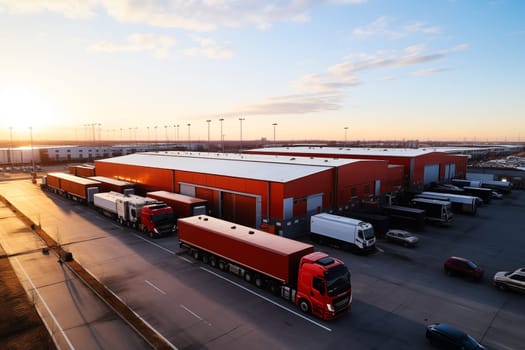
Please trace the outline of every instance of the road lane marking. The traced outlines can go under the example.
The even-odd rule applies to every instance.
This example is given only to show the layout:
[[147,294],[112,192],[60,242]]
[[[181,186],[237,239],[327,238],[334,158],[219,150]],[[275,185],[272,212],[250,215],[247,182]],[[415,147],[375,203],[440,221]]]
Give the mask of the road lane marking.
[[379,247],[376,245],[377,252],[378,251],[382,253],[384,253],[384,250]]
[[173,255],[175,255],[177,254],[173,251],[155,243],[148,240],[141,236],[137,234],[132,234],[136,237],[146,242],[163,250]]
[[[63,329],[45,301],[29,276],[19,261],[15,256],[14,260],[15,260],[29,282],[31,286],[36,293],[39,298],[42,302],[45,308],[50,315],[53,321],[54,321],[63,337],[68,345],[70,349],[75,349],[73,345],[70,341]],[[53,335],[53,333],[44,320],[43,316],[42,319],[44,322],[51,335]]]
[[162,290],[149,281],[147,280],[145,280],[145,284],[146,283],[159,292],[164,295],[168,294]]
[[297,316],[327,331],[331,332],[333,330],[301,314],[282,305],[260,294],[225,277],[220,275],[213,271],[201,266],[200,269],[201,269],[234,285],[262,299],[275,305],[284,310]]
[[209,326],[211,326],[211,323],[208,322],[197,314],[182,304],[180,304],[181,309],[182,308],[189,313],[195,317],[200,321],[206,322],[205,323]]

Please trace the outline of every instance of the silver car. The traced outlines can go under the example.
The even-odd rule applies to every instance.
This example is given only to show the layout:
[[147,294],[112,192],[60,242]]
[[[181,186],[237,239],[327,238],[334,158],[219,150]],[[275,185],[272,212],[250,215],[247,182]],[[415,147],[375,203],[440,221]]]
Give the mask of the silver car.
[[501,290],[506,290],[511,289],[516,291],[525,292],[525,268],[520,268],[512,272],[503,271],[501,272],[497,272],[494,276],[493,280],[495,286]]
[[408,247],[409,246],[413,247],[414,246],[418,244],[419,238],[408,231],[396,229],[392,229],[387,232],[386,235],[387,240],[393,242],[401,244]]

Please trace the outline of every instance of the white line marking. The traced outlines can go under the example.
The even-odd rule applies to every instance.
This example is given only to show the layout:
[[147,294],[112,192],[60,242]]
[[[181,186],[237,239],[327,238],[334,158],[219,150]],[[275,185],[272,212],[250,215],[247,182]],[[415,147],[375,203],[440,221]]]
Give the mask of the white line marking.
[[73,345],[65,333],[63,329],[45,301],[29,276],[26,271],[20,263],[18,259],[15,257],[14,259],[17,263],[22,271],[29,282],[31,286],[36,293],[39,298],[42,302],[45,308],[46,309],[57,326],[60,332],[68,345],[70,349],[75,349]]
[[153,288],[160,292],[161,294],[166,295],[167,293],[162,290],[149,281],[147,280],[145,280],[145,284],[146,283],[152,287]]
[[191,264],[195,263],[191,260],[187,258],[182,256],[178,256],[179,258]]
[[[179,350],[170,342],[158,331],[143,318],[137,313],[121,298],[107,286],[104,283],[100,282],[96,276],[88,270],[84,268],[89,274],[103,285],[104,285],[107,290],[124,305],[138,318],[152,330],[170,346],[173,350]],[[93,289],[89,287],[95,294],[99,295],[99,298],[104,301],[106,305],[107,305],[113,310],[117,313],[119,313],[108,303]],[[138,333],[140,332],[131,324],[124,318],[120,317]],[[72,272],[76,274],[75,270],[71,270]]]
[[141,236],[137,234],[132,234],[136,237],[146,242],[163,250],[173,255],[176,255],[176,253],[168,249],[150,241]]
[[182,308],[192,315],[198,319],[202,321],[204,319],[201,317],[197,314],[183,305],[181,303],[180,306]]
[[379,252],[384,253],[384,250],[379,247],[376,245],[376,248]]
[[307,317],[284,306],[272,300],[241,285],[227,278],[220,275],[215,272],[203,267],[200,267],[201,269],[222,279],[260,298],[275,305],[282,309],[291,313],[331,333],[332,329],[331,329],[315,321],[310,319]]

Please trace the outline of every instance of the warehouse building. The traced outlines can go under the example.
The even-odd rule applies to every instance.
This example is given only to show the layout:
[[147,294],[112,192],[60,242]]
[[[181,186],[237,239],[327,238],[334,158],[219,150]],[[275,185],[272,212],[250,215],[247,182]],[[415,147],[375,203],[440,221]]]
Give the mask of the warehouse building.
[[323,157],[328,157],[338,159],[347,159],[351,158],[384,160],[393,165],[402,165],[404,168],[404,187],[410,191],[420,192],[433,183],[446,182],[453,178],[462,178],[466,177],[468,156],[464,155],[455,155],[424,148],[420,149],[374,148],[345,148],[323,147],[277,147],[273,148],[265,148],[248,150],[244,153],[251,154],[258,154],[292,156]]
[[98,176],[112,177],[137,184],[137,192],[163,190],[183,194],[208,200],[211,215],[241,224],[258,228],[266,226],[288,237],[305,231],[308,215],[319,212],[347,206],[353,197],[367,198],[398,190],[401,185],[404,171],[402,166],[393,166],[382,160],[367,160],[256,155],[179,152],[172,151],[139,153],[95,161],[96,172]]

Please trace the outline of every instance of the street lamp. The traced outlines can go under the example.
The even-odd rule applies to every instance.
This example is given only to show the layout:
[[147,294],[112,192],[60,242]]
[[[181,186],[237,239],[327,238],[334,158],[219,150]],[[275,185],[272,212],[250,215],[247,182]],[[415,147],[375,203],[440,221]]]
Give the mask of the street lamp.
[[206,121],[208,125],[207,124],[208,132],[208,152],[210,148],[210,124],[211,120],[209,119],[207,120]]
[[221,147],[223,154],[224,152],[224,147],[223,130],[223,124],[224,118],[221,118],[219,119],[220,123],[220,133]]
[[188,130],[188,142],[191,143],[190,130],[191,124],[189,123],[187,124]]
[[242,136],[242,122],[246,119],[241,117],[240,119],[239,117],[240,125],[240,152],[242,152],[242,139],[243,141]]
[[345,140],[344,147],[347,147],[347,135],[348,127],[346,127],[348,126],[344,127],[345,133]]
[[275,123],[271,124],[273,125],[273,140],[275,144],[276,141],[276,127],[278,124],[279,123]]
[[34,157],[33,146],[32,126],[31,128],[31,126],[29,127],[30,133],[30,137],[31,155],[32,173],[33,175],[35,171]]

